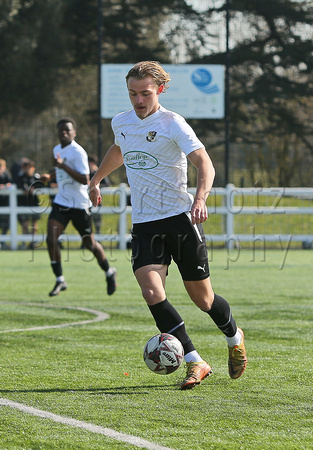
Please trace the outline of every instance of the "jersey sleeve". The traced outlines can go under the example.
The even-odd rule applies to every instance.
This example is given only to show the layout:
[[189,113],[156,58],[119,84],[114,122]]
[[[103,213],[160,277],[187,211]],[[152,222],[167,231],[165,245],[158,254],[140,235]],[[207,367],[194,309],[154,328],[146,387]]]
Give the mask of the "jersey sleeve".
[[53,152],[53,158],[57,158],[57,154],[59,153],[61,149],[61,145],[59,144],[55,146],[54,145]]
[[171,135],[172,139],[181,150],[187,155],[194,151],[204,147],[204,144],[199,140],[191,126],[186,122],[184,118],[179,117],[179,119],[175,118],[171,125]]
[[77,172],[78,172],[84,175],[89,175],[90,173],[89,165],[88,162],[88,158],[87,154],[84,150],[80,150],[80,158],[77,158],[76,163],[77,164],[76,167]]
[[114,142],[117,146],[121,146],[120,145],[118,137],[116,122],[116,116],[114,117],[113,118],[111,122],[111,126],[114,134]]

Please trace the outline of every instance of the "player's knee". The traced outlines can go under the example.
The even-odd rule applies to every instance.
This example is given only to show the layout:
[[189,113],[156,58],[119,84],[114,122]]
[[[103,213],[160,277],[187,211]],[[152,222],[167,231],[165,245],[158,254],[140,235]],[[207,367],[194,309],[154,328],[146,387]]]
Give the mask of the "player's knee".
[[46,239],[46,243],[49,248],[53,247],[54,243],[55,245],[55,239],[54,241],[53,235],[52,235],[49,233],[48,232]]
[[82,239],[84,247],[85,248],[90,251],[94,253],[96,250],[96,243],[92,240],[91,236],[87,235],[85,237],[84,235]]
[[148,305],[152,305],[159,302],[160,301],[164,300],[164,293],[160,293],[159,289],[158,289],[151,287],[143,286],[145,287],[141,287],[142,293],[143,296]]

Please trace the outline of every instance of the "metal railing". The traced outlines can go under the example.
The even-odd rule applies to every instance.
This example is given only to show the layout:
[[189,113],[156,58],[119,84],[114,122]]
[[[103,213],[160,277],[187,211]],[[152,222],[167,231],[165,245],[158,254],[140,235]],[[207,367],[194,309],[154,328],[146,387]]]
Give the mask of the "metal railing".
[[[226,188],[213,188],[208,200],[208,211],[210,218],[205,225],[206,238],[208,242],[222,242],[229,248],[240,245],[240,242],[252,242],[259,240],[274,242],[307,242],[312,245],[313,239],[313,188],[239,188],[229,184]],[[94,210],[97,214],[106,215],[118,215],[117,229],[110,234],[95,234],[96,240],[116,242],[119,249],[126,249],[130,237],[129,222],[132,209],[128,202],[130,191],[128,185],[122,184],[118,187],[102,188],[103,204],[109,203],[108,207],[103,205]],[[40,198],[47,198],[40,206],[34,207],[17,206],[17,195],[24,193],[13,185],[8,188],[0,189],[0,195],[9,196],[9,206],[0,207],[0,215],[9,215],[10,229],[8,234],[0,236],[0,243],[10,243],[11,250],[17,250],[19,242],[31,242],[35,239],[33,235],[19,233],[18,214],[49,214],[52,209],[48,200],[49,196],[57,193],[57,189],[43,188],[39,190]],[[262,232],[252,223],[262,217],[276,217],[276,230],[264,220]],[[297,218],[296,224],[282,225],[282,217],[288,217]],[[65,234],[66,241],[80,241],[80,236],[76,234]],[[219,216],[221,220],[213,226],[214,216]],[[197,190],[190,187],[189,192],[194,194]],[[110,196],[110,201],[106,203],[105,198]],[[45,235],[41,238],[45,241]]]

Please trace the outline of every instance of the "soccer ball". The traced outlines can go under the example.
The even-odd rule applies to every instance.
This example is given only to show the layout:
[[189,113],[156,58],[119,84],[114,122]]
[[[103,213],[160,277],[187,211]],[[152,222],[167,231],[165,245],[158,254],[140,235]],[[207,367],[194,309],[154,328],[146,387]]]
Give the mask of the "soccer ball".
[[163,334],[158,334],[150,338],[145,345],[143,355],[144,361],[148,368],[155,373],[165,375],[172,373],[180,367],[184,357],[184,351],[181,342],[177,338],[170,334],[162,333]]

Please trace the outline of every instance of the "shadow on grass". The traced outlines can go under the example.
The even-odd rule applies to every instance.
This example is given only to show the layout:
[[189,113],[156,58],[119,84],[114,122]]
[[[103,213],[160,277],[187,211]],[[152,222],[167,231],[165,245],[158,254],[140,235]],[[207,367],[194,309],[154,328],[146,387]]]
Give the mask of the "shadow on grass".
[[0,389],[0,394],[6,394],[10,393],[14,394],[27,393],[45,393],[43,394],[52,393],[77,393],[81,392],[93,394],[100,394],[121,395],[134,395],[143,394],[147,393],[149,389],[160,390],[168,390],[179,389],[179,384],[171,384],[169,385],[162,385],[126,386],[121,386],[110,388],[96,388],[68,389],[57,388],[51,389],[30,389],[4,390]]

